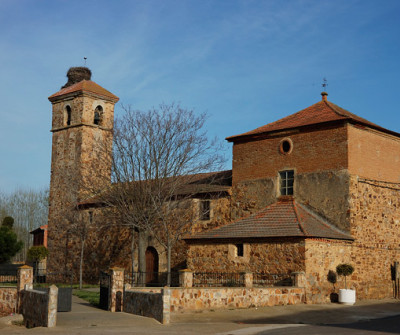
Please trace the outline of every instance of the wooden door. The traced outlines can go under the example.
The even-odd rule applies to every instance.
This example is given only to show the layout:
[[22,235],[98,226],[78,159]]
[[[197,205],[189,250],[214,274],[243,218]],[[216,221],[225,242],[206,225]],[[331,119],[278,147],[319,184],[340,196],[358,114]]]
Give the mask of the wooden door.
[[158,255],[157,250],[153,247],[148,247],[146,251],[146,284],[153,284],[157,283],[158,279]]

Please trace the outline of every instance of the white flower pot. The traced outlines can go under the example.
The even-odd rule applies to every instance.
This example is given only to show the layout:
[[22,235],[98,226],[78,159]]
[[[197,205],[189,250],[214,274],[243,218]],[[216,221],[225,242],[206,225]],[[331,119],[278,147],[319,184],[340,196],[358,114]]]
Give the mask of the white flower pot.
[[351,289],[340,289],[339,292],[339,303],[347,305],[352,305],[355,303],[356,299],[356,291]]

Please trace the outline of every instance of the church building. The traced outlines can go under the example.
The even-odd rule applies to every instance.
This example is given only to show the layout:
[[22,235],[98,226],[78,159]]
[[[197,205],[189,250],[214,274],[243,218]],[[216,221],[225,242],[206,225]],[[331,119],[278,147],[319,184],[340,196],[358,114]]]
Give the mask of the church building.
[[[333,288],[326,276],[341,263],[353,264],[355,270],[348,282],[357,292],[358,298],[384,298],[393,296],[393,269],[400,260],[400,134],[376,125],[330,102],[327,93],[323,91],[321,100],[311,106],[277,121],[226,139],[233,144],[232,171],[213,172],[198,178],[206,186],[191,199],[201,216],[172,254],[174,269],[185,267],[195,272],[240,272],[289,274],[304,271],[306,279],[306,302],[320,303],[328,301]],[[96,172],[111,184],[111,159],[98,154],[98,145],[103,145],[111,155],[114,106],[118,101],[117,97],[91,80],[90,70],[86,68],[70,68],[67,84],[49,98],[53,106],[52,129],[53,134],[48,232],[49,269],[72,268],[77,270],[79,250],[79,227],[74,226],[74,220],[66,214],[71,206],[79,206],[80,215],[90,222],[102,221],[107,223],[101,204],[91,200],[84,183],[96,183]],[[130,271],[130,257],[131,234],[129,229],[111,223],[100,226],[87,240],[84,254],[85,266],[102,270],[112,266],[120,266]],[[149,235],[146,258],[149,263],[148,272],[166,271],[166,251]],[[210,175],[218,175],[219,182],[209,187]]]

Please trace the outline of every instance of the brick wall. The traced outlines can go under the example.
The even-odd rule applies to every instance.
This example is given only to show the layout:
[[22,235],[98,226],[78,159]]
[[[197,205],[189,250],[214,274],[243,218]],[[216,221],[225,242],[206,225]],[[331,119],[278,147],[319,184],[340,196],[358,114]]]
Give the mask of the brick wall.
[[[331,127],[326,129],[310,128],[306,131],[301,132],[289,131],[274,137],[248,142],[238,142],[233,145],[233,185],[249,180],[271,178],[276,176],[279,170],[294,168],[296,173],[299,174],[327,170],[340,170],[347,167],[348,163],[347,158],[347,130],[346,126],[340,126],[337,128]],[[293,144],[293,149],[291,153],[286,155],[280,153],[279,146],[283,138],[289,138]]]
[[17,288],[15,287],[0,287],[0,312],[5,313],[15,313],[17,308]]
[[388,181],[389,182],[400,183],[400,138],[372,130],[364,129],[349,125],[348,129],[349,163],[349,170],[350,174],[365,178]]

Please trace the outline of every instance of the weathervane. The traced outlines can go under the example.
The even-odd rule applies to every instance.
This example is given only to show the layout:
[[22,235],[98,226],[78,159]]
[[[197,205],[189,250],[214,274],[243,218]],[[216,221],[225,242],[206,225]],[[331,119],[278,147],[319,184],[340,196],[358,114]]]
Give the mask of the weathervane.
[[84,66],[86,66],[86,63],[87,57],[84,57]]
[[327,80],[324,76],[322,86],[324,91],[326,91],[326,87],[328,86],[327,81]]

